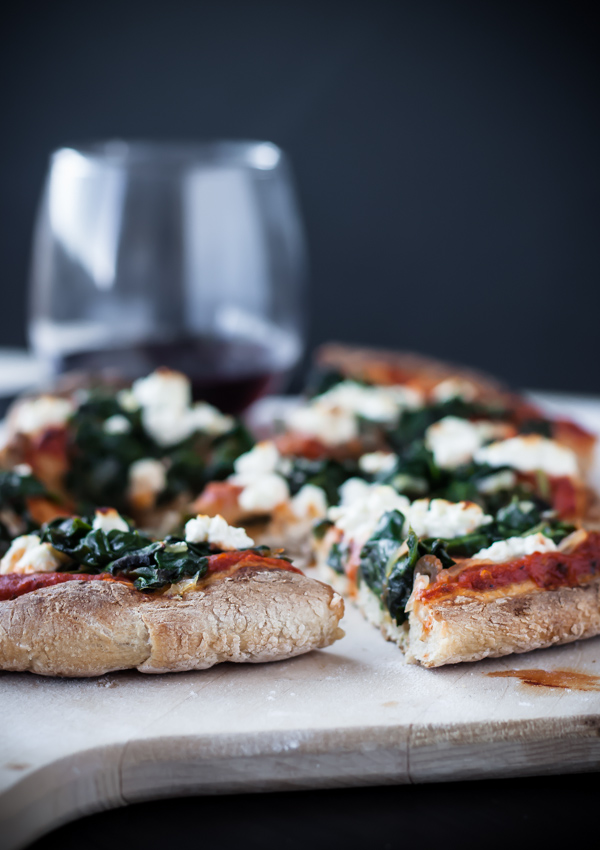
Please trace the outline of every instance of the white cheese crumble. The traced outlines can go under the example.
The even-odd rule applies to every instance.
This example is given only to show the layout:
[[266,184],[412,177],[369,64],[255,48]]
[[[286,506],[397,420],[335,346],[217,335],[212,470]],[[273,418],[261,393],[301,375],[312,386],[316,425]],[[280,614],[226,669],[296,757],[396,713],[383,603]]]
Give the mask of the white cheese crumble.
[[556,544],[549,538],[540,533],[536,533],[525,537],[513,537],[493,543],[490,547],[481,550],[472,557],[475,559],[492,561],[497,563],[511,560],[538,552],[548,552],[557,550]]
[[148,494],[158,494],[166,487],[167,479],[165,467],[161,461],[150,458],[145,458],[137,461],[132,464],[129,469],[129,489],[130,495],[134,498],[137,496],[144,496]]
[[438,402],[443,402],[458,398],[468,402],[473,401],[477,396],[478,392],[476,386],[466,379],[456,376],[452,376],[442,381],[434,387],[431,393],[431,400]]
[[159,368],[146,377],[138,379],[132,384],[131,391],[138,404],[143,408],[169,407],[173,409],[184,410],[190,406],[192,398],[190,381],[184,374],[166,368]]
[[408,531],[408,526],[412,527],[418,537],[437,537],[449,539],[469,534],[485,523],[491,522],[492,517],[483,513],[480,506],[472,502],[452,502],[442,499],[421,499],[413,502],[405,513],[407,524],[404,531]]
[[129,527],[127,523],[119,513],[113,508],[100,508],[95,511],[95,516],[92,525],[93,530],[101,530],[107,533],[113,530],[125,532],[129,531]]
[[27,435],[34,434],[49,428],[64,426],[74,411],[73,403],[67,399],[50,395],[42,395],[36,398],[26,399],[19,403],[15,409],[12,424],[15,432]]
[[479,449],[475,455],[475,460],[480,463],[486,463],[493,467],[505,465],[522,472],[532,472],[540,470],[551,476],[558,477],[566,476],[574,478],[577,474],[577,459],[573,451],[550,439],[537,435],[531,435],[519,436],[490,444]]
[[290,429],[316,437],[327,445],[338,445],[355,439],[359,433],[358,417],[382,424],[393,424],[397,422],[403,410],[419,407],[423,404],[423,395],[415,389],[399,385],[383,387],[377,386],[365,386],[352,381],[343,381],[324,393],[316,397],[308,404],[294,409],[287,415],[286,424]]
[[63,555],[55,550],[49,543],[42,543],[37,534],[19,536],[13,540],[10,547],[0,562],[0,574],[30,574],[40,572],[53,572],[68,559]]
[[131,423],[126,417],[120,414],[116,414],[106,419],[103,425],[103,429],[106,433],[118,435],[128,433],[131,431]]
[[354,415],[348,411],[331,409],[314,404],[308,406],[300,407],[291,411],[286,418],[286,425],[292,430],[308,435],[316,437],[328,446],[338,445],[349,442],[357,438],[359,433],[358,421]]
[[384,423],[394,423],[403,409],[419,407],[423,402],[423,397],[419,392],[411,388],[399,385],[387,386],[367,386],[351,381],[343,381],[334,386],[329,390],[314,399],[313,404],[350,413],[372,421]]
[[322,488],[312,484],[305,484],[291,500],[291,508],[294,515],[299,519],[319,519],[326,516],[328,505],[327,498],[325,492]]
[[355,497],[351,502],[328,508],[327,516],[347,537],[361,544],[367,541],[373,533],[381,517],[387,512],[393,510],[400,510],[405,516],[410,503],[406,497],[399,494],[391,487],[386,485],[367,485],[360,496],[357,488],[353,488]]
[[504,423],[482,422],[474,422],[454,416],[447,416],[430,426],[425,433],[425,445],[433,454],[436,464],[443,469],[452,469],[469,462],[481,446],[486,442],[502,433],[506,427]]
[[249,512],[261,512],[270,511],[279,505],[288,501],[290,494],[286,480],[278,472],[283,466],[283,462],[287,459],[282,458],[275,444],[271,441],[264,441],[257,444],[248,452],[238,457],[234,463],[234,474],[227,479],[232,483],[243,488],[238,499],[240,507]]
[[516,486],[517,480],[515,473],[510,470],[504,470],[492,474],[478,481],[476,486],[478,491],[483,494],[492,494],[504,489],[512,489]]
[[221,515],[210,517],[206,515],[198,515],[186,522],[185,531],[185,538],[187,542],[194,543],[208,542],[225,551],[248,548],[254,546],[254,541],[248,536],[243,528],[234,527],[229,525]]
[[200,402],[192,405],[191,385],[189,379],[181,373],[167,369],[159,369],[151,374],[134,382],[130,391],[121,392],[118,397],[123,408],[127,410],[142,408],[142,423],[144,428],[160,446],[169,446],[181,442],[199,431],[213,436],[217,436],[231,430],[234,424],[233,418],[222,414],[213,406],[205,402]]
[[381,451],[363,454],[359,459],[359,467],[365,474],[383,474],[391,471],[394,467],[398,458],[397,454]]
[[234,462],[234,476],[231,476],[231,480],[235,483],[241,485],[263,475],[273,473],[278,469],[281,457],[276,445],[273,441],[266,440],[256,444],[252,449],[238,457]]
[[279,505],[288,501],[290,495],[288,485],[284,478],[275,473],[267,473],[251,481],[245,485],[238,498],[239,505],[247,512],[259,512],[270,511]]

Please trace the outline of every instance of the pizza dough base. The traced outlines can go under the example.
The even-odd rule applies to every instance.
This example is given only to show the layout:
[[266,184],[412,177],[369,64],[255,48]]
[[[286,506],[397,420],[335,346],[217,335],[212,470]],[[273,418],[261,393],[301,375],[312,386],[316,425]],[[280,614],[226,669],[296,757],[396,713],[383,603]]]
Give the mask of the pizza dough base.
[[143,594],[120,582],[68,582],[27,593],[13,600],[0,602],[0,670],[29,671],[43,675],[73,677],[96,676],[117,670],[135,668],[144,673],[163,673],[207,668],[224,661],[257,663],[285,659],[329,645],[345,635],[338,625],[344,610],[343,600],[333,589],[304,575],[283,570],[257,570],[247,568],[178,597]]

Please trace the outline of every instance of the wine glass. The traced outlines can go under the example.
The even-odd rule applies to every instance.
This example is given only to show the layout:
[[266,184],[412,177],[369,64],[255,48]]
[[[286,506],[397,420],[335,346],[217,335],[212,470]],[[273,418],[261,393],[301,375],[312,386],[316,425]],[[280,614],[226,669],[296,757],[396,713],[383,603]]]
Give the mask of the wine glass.
[[263,141],[219,141],[203,143],[170,143],[110,141],[59,149],[52,154],[35,226],[31,273],[29,333],[34,351],[48,361],[55,375],[69,370],[113,371],[129,381],[163,365],[185,372],[191,380],[195,398],[208,400],[226,412],[238,413],[265,392],[279,389],[302,355],[304,334],[305,243],[287,158],[279,146]]

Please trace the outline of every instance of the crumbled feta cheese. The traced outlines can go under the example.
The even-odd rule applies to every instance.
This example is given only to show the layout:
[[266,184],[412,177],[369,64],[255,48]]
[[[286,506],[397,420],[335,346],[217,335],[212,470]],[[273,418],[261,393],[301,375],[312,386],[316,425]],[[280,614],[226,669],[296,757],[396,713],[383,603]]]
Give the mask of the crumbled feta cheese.
[[504,423],[495,423],[486,421],[474,422],[454,416],[447,416],[430,426],[425,432],[425,445],[433,454],[436,464],[443,469],[452,469],[469,462],[473,457],[476,451],[487,441],[501,433],[505,427]]
[[167,479],[165,467],[161,461],[150,458],[144,458],[133,463],[129,469],[129,488],[130,494],[134,497],[139,495],[154,494],[158,494],[166,487]]
[[282,457],[273,441],[261,441],[248,452],[238,457],[234,463],[234,474],[227,479],[232,483],[243,488],[238,499],[240,507],[249,512],[260,512],[271,511],[277,506],[289,500],[290,493],[286,480],[279,472],[284,467],[286,459]]
[[103,425],[103,429],[106,433],[115,435],[129,433],[131,430],[131,423],[126,417],[120,414],[116,414],[106,419]]
[[290,493],[287,483],[283,477],[275,473],[267,473],[250,481],[244,487],[238,498],[238,503],[243,510],[250,512],[264,512],[272,510],[277,506],[289,500]]
[[191,433],[198,431],[214,436],[223,434],[231,430],[235,424],[234,419],[221,413],[217,408],[205,402],[200,402],[193,405],[186,416]]
[[125,389],[118,392],[116,396],[118,402],[121,408],[127,412],[134,412],[140,409],[140,403],[131,389]]
[[431,393],[432,400],[438,402],[444,402],[456,398],[469,402],[473,401],[477,396],[477,388],[469,381],[457,376],[452,376],[442,381],[434,387]]
[[37,433],[49,428],[64,426],[74,410],[73,404],[70,400],[56,396],[48,395],[42,395],[35,398],[22,400],[15,409],[12,422],[15,432],[28,435]]
[[292,430],[318,438],[326,445],[338,445],[349,442],[357,438],[359,433],[358,422],[355,415],[345,410],[330,409],[316,404],[312,404],[291,410],[286,419],[287,426]]
[[381,451],[368,453],[361,456],[359,460],[359,467],[365,474],[381,474],[389,472],[394,468],[398,457],[397,454]]
[[129,527],[127,523],[114,508],[100,508],[95,511],[95,516],[92,524],[93,530],[101,530],[107,533],[112,530],[125,532],[129,531]]
[[213,517],[207,515],[199,514],[194,518],[190,519],[185,526],[185,537],[188,542],[195,543],[207,542]]
[[208,542],[225,551],[248,548],[254,546],[254,541],[248,536],[243,528],[234,527],[229,525],[222,516],[209,517],[205,515],[199,515],[186,523],[185,530],[185,537],[187,542],[194,543]]
[[231,482],[241,486],[263,475],[276,472],[280,461],[280,454],[274,442],[266,440],[258,443],[249,451],[239,456],[234,462],[234,475],[230,477]]
[[385,485],[366,485],[362,497],[356,498],[349,503],[330,507],[327,513],[328,518],[349,538],[361,544],[367,541],[374,531],[380,519],[386,511],[398,510],[405,515],[410,503],[407,498],[397,493],[392,487]]
[[489,547],[481,550],[473,556],[474,559],[483,560],[489,560],[495,562],[503,562],[518,558],[538,552],[543,552],[556,551],[557,547],[554,541],[540,533],[536,533],[525,537],[514,537],[498,541],[494,543]]
[[40,572],[53,572],[68,559],[56,550],[48,543],[41,543],[39,535],[23,535],[14,539],[11,545],[0,562],[0,574],[28,574]]
[[147,433],[161,446],[171,446],[183,441],[196,432],[203,432],[215,437],[232,429],[234,423],[233,418],[222,414],[213,406],[203,401],[192,405],[191,385],[186,375],[164,368],[157,370],[148,376],[134,382],[130,391],[123,391],[117,395],[121,406],[127,410],[142,408],[142,424]]
[[362,479],[356,478],[350,478],[339,487],[340,505],[347,506],[355,502],[367,498],[373,486]]
[[406,531],[410,525],[418,537],[436,537],[450,539],[468,534],[472,532],[482,525],[491,522],[492,517],[484,514],[480,506],[472,502],[452,502],[442,499],[422,499],[414,501],[405,513],[407,522]]
[[573,477],[577,475],[577,459],[573,451],[555,441],[535,434],[515,437],[501,441],[495,442],[478,450],[475,455],[475,460],[480,463],[486,463],[493,467],[508,466],[522,472],[533,472],[539,470],[544,472],[551,476],[558,477],[566,476]]
[[189,437],[194,432],[187,415],[187,411],[178,408],[160,407],[154,408],[150,407],[142,409],[142,424],[145,430],[157,444],[163,447],[171,446],[181,442]]
[[390,387],[382,386],[367,386],[351,381],[344,381],[337,384],[327,391],[314,399],[313,404],[333,410],[343,411],[375,422],[390,423],[396,422],[402,409],[419,406],[423,398],[413,389],[398,385]]
[[190,406],[192,398],[191,393],[191,385],[189,379],[181,373],[165,368],[160,368],[149,375],[134,382],[131,388],[132,393],[142,408],[148,408],[167,407],[172,409],[185,410]]
[[477,491],[483,494],[492,494],[504,489],[512,489],[516,486],[517,480],[515,473],[510,470],[502,470],[502,471],[492,474],[484,478],[477,482]]
[[322,488],[311,484],[305,484],[291,500],[291,505],[292,511],[297,518],[302,519],[315,519],[325,517],[328,505],[325,492]]

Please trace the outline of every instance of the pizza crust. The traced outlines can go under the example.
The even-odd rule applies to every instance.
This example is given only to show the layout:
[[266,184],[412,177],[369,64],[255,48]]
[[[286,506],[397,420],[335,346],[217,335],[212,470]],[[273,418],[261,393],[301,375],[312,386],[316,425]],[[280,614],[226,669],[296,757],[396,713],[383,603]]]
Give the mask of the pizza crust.
[[407,661],[429,667],[479,660],[486,657],[497,657],[571,642],[600,634],[600,576],[583,586],[572,588],[565,587],[550,591],[537,589],[515,595],[486,599],[462,596],[427,604],[414,602],[409,615],[408,637],[405,647]]
[[257,663],[284,659],[330,645],[345,634],[338,625],[344,610],[343,600],[329,587],[301,574],[283,570],[256,570],[249,568],[207,584],[201,589],[188,592],[181,597],[168,597],[141,593],[122,583],[72,581],[31,592],[10,601],[0,602],[0,670],[29,671],[43,675],[73,677],[101,675],[111,671],[134,668],[144,673],[163,673],[207,668],[224,661]]

